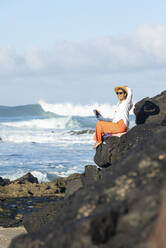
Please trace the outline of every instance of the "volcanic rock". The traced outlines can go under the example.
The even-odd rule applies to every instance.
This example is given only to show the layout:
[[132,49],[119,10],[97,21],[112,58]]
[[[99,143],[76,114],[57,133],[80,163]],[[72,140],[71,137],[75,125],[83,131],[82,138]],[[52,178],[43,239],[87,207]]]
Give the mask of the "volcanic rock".
[[0,179],[0,186],[10,185],[8,184],[10,184],[10,180],[8,179],[3,179],[1,176]]
[[[165,147],[166,131],[162,131],[158,134],[156,134],[141,145],[136,145],[130,153],[111,167],[105,168],[101,179],[90,185],[81,188],[67,199],[60,203],[59,208],[53,207],[54,214],[49,220],[48,224],[44,224],[41,229],[39,224],[35,229],[36,233],[20,236],[11,243],[10,248],[19,248],[22,244],[22,248],[39,247],[49,248],[80,247],[99,247],[104,248],[108,247],[121,248],[142,248],[148,245],[158,214],[162,189],[166,179],[166,152]],[[27,231],[30,226],[27,221]]]
[[12,181],[6,179],[0,178],[0,226],[7,227],[15,226],[20,225],[23,219],[24,214],[30,212],[35,209],[39,209],[41,208],[50,202],[54,202],[59,199],[63,198],[66,190],[66,178],[58,178],[51,182],[43,183],[38,183],[38,180],[29,173],[16,180]]
[[71,195],[75,192],[82,187],[83,187],[82,177],[84,176],[78,173],[73,173],[75,174],[70,175],[67,179],[66,187],[65,198],[69,197]]
[[95,157],[94,155],[94,160],[97,165],[101,167],[107,167],[111,165],[114,165],[116,162],[121,160],[124,156],[128,156],[128,153],[133,150],[133,148],[139,145],[141,146],[143,144],[148,140],[150,141],[153,136],[154,135],[161,132],[162,130],[166,130],[166,126],[158,124],[152,123],[151,124],[147,123],[148,124],[140,125],[136,126],[131,129],[125,134],[120,137],[109,137],[103,140],[105,141],[97,147]]
[[27,182],[34,183],[38,183],[38,179],[31,174],[32,173],[28,173],[26,174],[20,178],[13,181],[13,183],[24,184]]

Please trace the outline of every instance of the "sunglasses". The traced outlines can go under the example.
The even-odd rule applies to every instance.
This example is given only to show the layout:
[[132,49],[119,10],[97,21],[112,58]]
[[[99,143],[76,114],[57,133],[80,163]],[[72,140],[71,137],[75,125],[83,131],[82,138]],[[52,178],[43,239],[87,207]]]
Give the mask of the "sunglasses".
[[116,92],[117,95],[121,95],[125,93],[123,92]]

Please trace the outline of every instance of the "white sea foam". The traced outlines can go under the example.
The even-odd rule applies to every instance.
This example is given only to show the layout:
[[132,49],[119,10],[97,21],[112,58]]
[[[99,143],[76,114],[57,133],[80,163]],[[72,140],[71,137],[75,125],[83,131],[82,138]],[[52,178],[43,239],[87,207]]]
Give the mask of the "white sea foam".
[[[4,174],[3,177],[3,178],[7,178],[11,180],[12,181],[17,179],[23,176],[27,173],[27,170],[17,170],[17,172],[15,173],[10,174],[10,171],[8,174]],[[39,182],[48,182],[49,180],[47,176],[47,173],[46,173],[39,171],[31,171],[31,174],[38,179]]]
[[79,122],[76,120],[74,120],[70,117],[57,117],[57,118],[39,119],[35,119],[26,121],[8,122],[4,122],[0,124],[4,126],[5,126],[21,128],[25,128],[42,129],[59,129],[74,128],[78,128],[79,126]]
[[40,171],[32,171],[31,174],[38,179],[39,182],[48,182],[49,181],[47,175],[48,174]]
[[66,177],[74,173],[82,172],[80,166],[73,166],[72,168],[68,168],[68,170],[66,171],[58,171],[52,172],[52,175],[55,175],[57,177]]
[[10,173],[12,172],[8,171],[9,172],[2,175],[4,179],[5,178],[6,178],[12,181],[17,179],[25,175],[27,172],[23,171],[25,170],[17,169],[18,170],[14,172],[16,173]]
[[39,129],[20,129],[12,127],[8,127],[7,130],[5,127],[1,128],[1,137],[4,142],[21,143],[48,143],[53,144],[56,146],[61,146],[65,147],[70,146],[73,144],[85,144],[92,143],[93,141],[92,134],[86,133],[82,135],[71,135],[70,131],[64,130],[57,130],[53,131],[48,129],[49,130]]
[[109,104],[102,104],[102,105],[97,103],[85,105],[75,105],[71,103],[61,103],[53,104],[47,103],[43,101],[39,101],[39,103],[43,109],[43,110],[47,112],[51,112],[58,115],[67,116],[82,116],[84,117],[89,116],[93,116],[93,109],[98,109],[106,115],[111,117],[113,113],[113,106]]

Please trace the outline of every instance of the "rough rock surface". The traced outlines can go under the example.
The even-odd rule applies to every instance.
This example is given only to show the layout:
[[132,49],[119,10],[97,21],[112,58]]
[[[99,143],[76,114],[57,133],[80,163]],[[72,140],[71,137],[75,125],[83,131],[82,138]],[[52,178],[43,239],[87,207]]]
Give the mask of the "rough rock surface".
[[118,248],[122,247],[131,248],[135,247],[140,248],[146,247],[149,241],[158,212],[161,196],[162,189],[166,178],[166,148],[165,150],[166,131],[163,131],[159,134],[151,137],[151,143],[149,140],[144,144],[136,146],[131,153],[115,165],[104,170],[102,179],[90,185],[81,188],[67,199],[60,203],[58,211],[53,207],[55,212],[48,223],[40,229],[40,224],[37,228],[35,233],[21,236],[12,241],[10,248],[32,248],[43,247],[47,248],[59,247],[57,248],[66,247],[111,247]]
[[[73,188],[71,180],[68,185],[68,189],[69,195],[64,200],[51,204],[37,212],[34,212],[25,217],[24,224],[29,234],[21,236],[13,240],[9,248],[67,248],[85,248],[89,247],[94,248],[100,247],[101,248],[111,247],[118,248],[144,248],[150,245],[150,241],[159,211],[163,187],[166,181],[166,124],[164,121],[165,92],[156,97],[156,105],[161,109],[154,114],[159,116],[158,123],[156,118],[147,117],[144,123],[133,128],[125,135],[119,138],[117,136],[107,140],[111,151],[108,157],[108,162],[112,165],[101,170],[93,166],[87,166],[83,175],[72,177],[75,180]],[[144,109],[151,111],[149,106]]]
[[[37,220],[36,225],[42,225],[53,215],[55,211],[54,210],[52,214],[53,205],[56,209],[57,201],[60,199],[69,197],[71,195],[80,188],[87,184],[91,183],[99,178],[100,171],[94,166],[86,166],[85,173],[81,174],[76,173],[69,176],[65,178],[57,178],[51,182],[43,183],[38,183],[37,178],[33,177],[33,175],[29,173],[18,179],[13,181],[6,179],[0,178],[0,226],[6,227],[17,226],[22,223],[23,217],[26,213],[30,213],[36,209],[34,213],[38,213],[40,208],[46,206],[50,203],[48,208],[42,212],[42,210],[40,215],[36,215]],[[41,223],[38,222],[41,215],[41,218]],[[32,220],[32,224],[35,222]],[[30,222],[31,217],[29,217]]]
[[56,179],[52,182],[44,183],[38,183],[38,180],[32,174],[28,173],[17,180],[11,181],[7,179],[0,178],[0,226],[6,227],[17,226],[21,224],[24,214],[30,212],[34,209],[39,209],[44,206],[50,202],[54,202],[63,197],[64,197],[65,192],[67,184],[67,178],[60,178]]
[[34,183],[38,184],[38,179],[32,175],[32,174],[28,172],[28,173],[23,176],[20,178],[13,181],[13,183],[24,184],[27,182]]
[[102,144],[97,147],[95,157],[94,155],[94,160],[98,166],[102,167],[106,167],[112,165],[113,165],[118,161],[119,161],[124,157],[122,156],[127,156],[133,149],[135,147],[139,145],[141,146],[143,144],[148,140],[150,141],[151,137],[156,134],[161,132],[161,131],[166,129],[166,126],[152,123],[151,124],[147,124],[135,126],[125,134],[120,137],[110,137],[106,138]]
[[10,180],[8,179],[3,179],[1,176],[0,178],[0,186],[4,186],[10,184]]
[[59,201],[53,202],[40,210],[40,211],[37,209],[31,213],[25,215],[24,218],[23,223],[26,229],[29,233],[37,231],[40,228],[46,223],[62,209],[70,199],[69,197],[80,188],[85,187],[92,184],[97,181],[102,177],[102,171],[95,166],[86,165],[85,169],[85,173],[83,174],[73,174],[68,177],[67,178],[67,182],[65,196],[66,201],[62,200],[62,199]]
[[69,197],[71,195],[80,188],[83,187],[82,176],[82,175],[78,173],[75,173],[71,175],[68,178],[68,180],[66,186],[65,198]]
[[66,182],[67,184],[66,178],[57,179],[51,182],[45,183],[31,182],[30,183],[28,178],[27,180],[22,178],[20,179],[15,180],[17,181],[12,181],[8,184],[3,186],[0,186],[0,198],[4,198],[2,199],[9,198],[28,197],[47,197],[64,196],[64,195],[66,188]]

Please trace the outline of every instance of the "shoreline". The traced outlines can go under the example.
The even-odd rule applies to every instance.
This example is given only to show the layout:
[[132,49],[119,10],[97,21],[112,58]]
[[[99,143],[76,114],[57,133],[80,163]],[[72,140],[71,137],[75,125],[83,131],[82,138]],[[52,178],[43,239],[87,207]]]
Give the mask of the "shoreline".
[[0,226],[0,248],[8,248],[13,238],[14,238],[19,235],[24,234],[26,234],[27,233],[24,227],[23,226],[15,227],[4,228]]
[[[116,248],[123,247],[134,248],[152,247],[151,242],[154,232],[157,219],[159,215],[165,181],[166,169],[166,152],[165,148],[166,132],[166,91],[151,99],[147,98],[142,100],[135,105],[134,112],[136,116],[136,126],[120,137],[107,137],[97,150],[93,161],[101,168],[94,166],[85,166],[85,172],[81,175],[70,175],[65,182],[65,195],[63,200],[49,204],[42,209],[35,211],[24,216],[23,223],[28,233],[13,240],[8,248],[26,248],[42,244],[42,247],[48,248],[59,247],[57,248],[70,247],[112,247]],[[160,231],[165,231],[162,226]]]
[[44,183],[39,183],[37,179],[32,174],[28,173],[20,178],[14,181],[7,179],[0,178],[0,227],[8,228],[11,227],[17,227],[22,225],[24,217],[27,214],[40,209],[50,204],[53,204],[61,200],[70,195],[79,188],[83,186],[82,177],[83,179],[84,175],[79,173],[74,173],[67,177],[56,178],[56,179],[50,182]]
[[[40,184],[31,174],[29,174],[13,182],[6,181],[7,186],[2,186],[0,191],[3,211],[3,202],[7,199],[4,197],[10,194],[14,201],[18,197],[29,196],[28,200],[34,197],[54,197],[57,201],[46,203],[36,207],[37,211],[33,211],[24,215],[24,218],[19,223],[25,227],[1,229],[4,233],[7,233],[12,241],[8,248],[19,247],[27,248],[35,245],[41,243],[43,247],[52,248],[56,246],[60,248],[68,246],[72,247],[76,246],[81,247],[124,247],[133,248],[148,247],[150,241],[153,234],[162,199],[163,186],[165,185],[166,157],[165,149],[166,127],[166,91],[150,101],[143,100],[136,104],[134,112],[136,116],[137,125],[131,129],[124,135],[120,137],[108,137],[100,146],[101,149],[96,149],[94,160],[99,167],[92,165],[86,165],[85,170],[83,174],[76,173],[71,175],[66,178],[59,178],[49,183]],[[12,239],[22,232],[29,233],[12,240]],[[62,200],[57,199],[61,194]],[[18,203],[16,212],[20,206]],[[1,220],[3,220],[3,212],[2,213]],[[10,216],[6,212],[6,217]]]
[[64,193],[66,188],[66,178],[60,178],[48,183],[38,183],[37,178],[28,173],[15,181],[11,181],[7,179],[0,178],[0,226],[5,228],[10,227],[16,227],[21,225],[23,220],[23,216],[27,213],[31,212],[35,209],[40,209],[46,205],[50,202],[54,202],[59,200],[64,197]]

